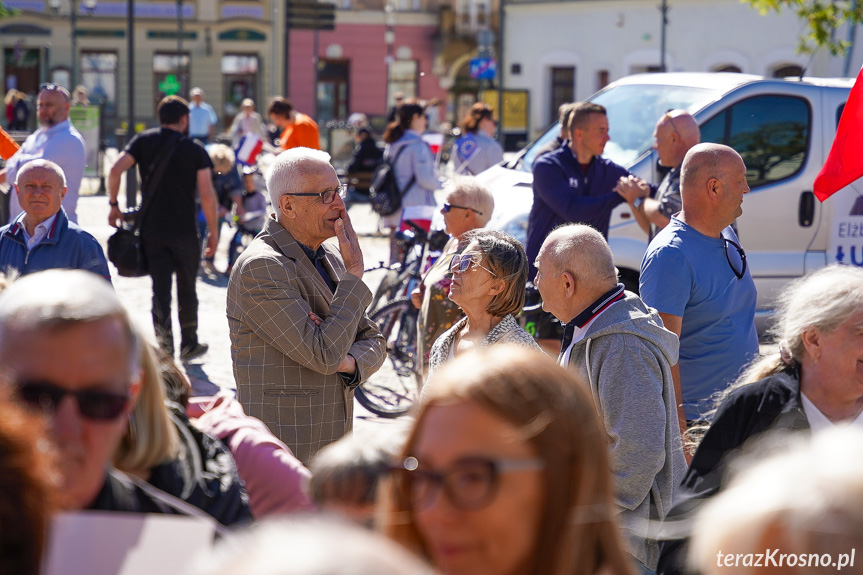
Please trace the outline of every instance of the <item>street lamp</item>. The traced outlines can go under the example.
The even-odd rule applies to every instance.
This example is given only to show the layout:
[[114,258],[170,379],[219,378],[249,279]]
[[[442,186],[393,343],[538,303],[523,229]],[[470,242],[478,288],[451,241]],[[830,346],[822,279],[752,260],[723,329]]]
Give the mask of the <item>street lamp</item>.
[[[78,67],[77,44],[77,7],[79,0],[69,0],[70,8],[71,42],[72,63],[71,72],[71,83],[70,90],[74,90],[78,84]],[[88,13],[92,13],[97,4],[98,0],[83,0],[84,6]],[[61,0],[49,0],[49,6],[54,13],[58,15],[61,5]]]

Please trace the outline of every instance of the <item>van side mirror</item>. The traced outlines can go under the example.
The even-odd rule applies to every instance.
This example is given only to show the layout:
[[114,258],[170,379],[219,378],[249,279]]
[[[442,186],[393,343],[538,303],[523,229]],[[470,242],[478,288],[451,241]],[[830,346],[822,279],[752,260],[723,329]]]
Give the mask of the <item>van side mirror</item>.
[[812,191],[805,191],[801,193],[798,214],[798,219],[800,227],[810,227],[812,224],[814,219],[815,201],[815,197]]

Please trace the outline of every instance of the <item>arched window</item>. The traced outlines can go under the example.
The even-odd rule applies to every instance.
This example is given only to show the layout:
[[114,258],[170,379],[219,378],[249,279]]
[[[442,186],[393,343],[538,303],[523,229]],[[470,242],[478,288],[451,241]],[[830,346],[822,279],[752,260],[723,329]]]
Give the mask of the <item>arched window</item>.
[[714,72],[725,72],[738,73],[742,73],[741,68],[735,65],[731,64],[724,64],[722,65],[714,66],[712,70]]
[[787,64],[774,68],[772,73],[772,77],[777,78],[796,77],[800,77],[803,73],[803,69],[801,66],[793,64]]

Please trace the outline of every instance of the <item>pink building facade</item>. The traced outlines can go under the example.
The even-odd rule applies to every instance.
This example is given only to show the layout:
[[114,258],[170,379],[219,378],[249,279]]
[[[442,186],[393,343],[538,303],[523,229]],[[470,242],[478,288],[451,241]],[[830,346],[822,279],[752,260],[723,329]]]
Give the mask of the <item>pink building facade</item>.
[[[288,97],[299,111],[326,120],[345,120],[352,113],[363,113],[371,118],[385,116],[390,108],[393,92],[403,92],[405,96],[427,100],[436,97],[446,101],[447,92],[441,85],[440,78],[431,73],[436,54],[435,44],[438,26],[429,24],[397,24],[392,26],[392,46],[387,44],[387,26],[382,23],[347,23],[340,14],[334,31],[317,31],[318,37],[315,42],[315,32],[303,30],[291,30],[289,34],[288,77]],[[317,43],[318,64],[316,75],[314,54]]]

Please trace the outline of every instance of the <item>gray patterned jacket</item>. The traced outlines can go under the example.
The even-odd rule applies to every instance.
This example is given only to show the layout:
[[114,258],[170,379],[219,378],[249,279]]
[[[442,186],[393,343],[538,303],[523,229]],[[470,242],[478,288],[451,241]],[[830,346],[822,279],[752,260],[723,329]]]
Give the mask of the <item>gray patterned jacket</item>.
[[[230,330],[232,363],[239,399],[247,414],[259,418],[306,466],[318,450],[340,438],[352,428],[353,388],[346,387],[337,369],[348,352],[356,361],[360,383],[377,371],[386,358],[386,344],[376,325],[368,319],[365,310],[373,295],[362,281],[347,272],[337,248],[326,244],[326,267],[337,288],[331,291],[297,242],[283,226],[271,216],[267,219],[264,229],[241,255],[232,270],[227,293],[227,316]],[[318,327],[307,315],[311,311],[324,320]]]

